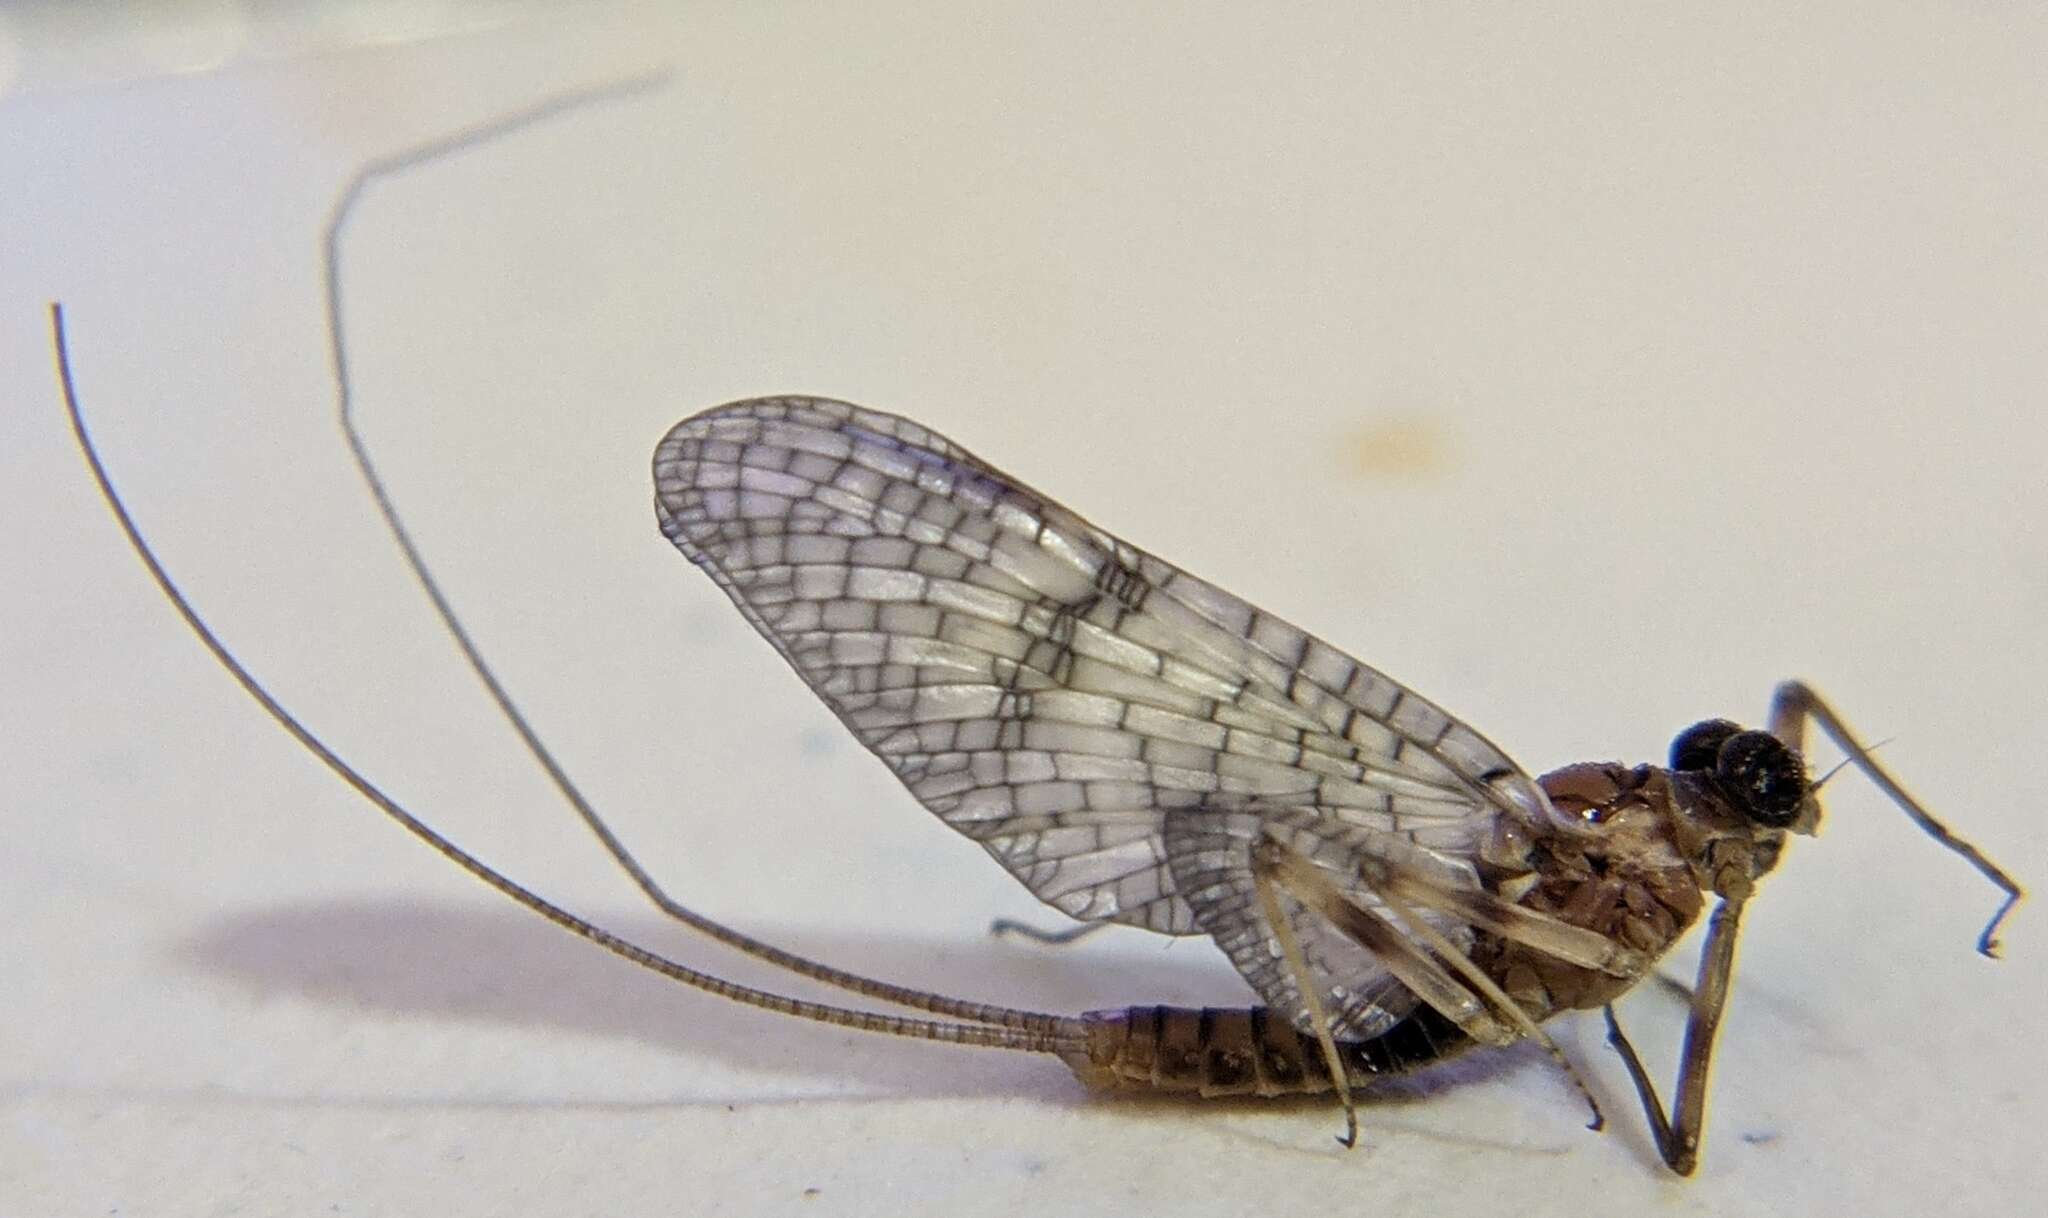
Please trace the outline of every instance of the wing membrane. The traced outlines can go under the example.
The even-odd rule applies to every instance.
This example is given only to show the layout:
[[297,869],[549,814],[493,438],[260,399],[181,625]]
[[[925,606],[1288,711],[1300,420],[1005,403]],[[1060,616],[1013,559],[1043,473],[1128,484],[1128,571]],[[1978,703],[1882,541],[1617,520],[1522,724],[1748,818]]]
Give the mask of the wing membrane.
[[[740,401],[682,421],[655,452],[656,508],[664,533],[713,579],[828,705],[935,815],[981,844],[1040,898],[1078,919],[1119,921],[1169,934],[1211,933],[1272,1005],[1300,1011],[1293,985],[1257,960],[1269,931],[1240,904],[1245,835],[1280,810],[1347,846],[1324,848],[1337,872],[1387,842],[1455,861],[1469,854],[1494,813],[1537,819],[1547,807],[1538,787],[1493,745],[1421,697],[1285,622],[1128,544],[912,421],[830,400],[792,397]],[[1303,930],[1349,1035],[1367,1035],[1399,1011],[1369,953],[1310,925]]]

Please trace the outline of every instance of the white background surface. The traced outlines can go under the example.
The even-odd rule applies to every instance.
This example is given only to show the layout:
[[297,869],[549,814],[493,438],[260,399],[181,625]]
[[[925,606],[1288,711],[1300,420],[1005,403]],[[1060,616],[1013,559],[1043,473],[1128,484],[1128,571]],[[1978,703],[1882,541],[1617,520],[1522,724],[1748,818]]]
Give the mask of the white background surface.
[[[1833,696],[1907,782],[2026,881],[2048,876],[2039,824],[2048,605],[2044,20],[2033,5],[1761,5],[1693,17],[1611,8],[1219,8],[698,6],[688,14],[447,8],[398,30],[380,9],[165,7],[145,32],[19,7],[0,20],[0,534],[0,812],[0,1214],[22,1214],[1693,1213],[2023,1214],[2043,1191],[2045,934],[2023,907],[1998,965],[1969,951],[1995,894],[1852,776],[1832,788],[1823,838],[1799,845],[1753,907],[1699,1178],[1664,1174],[1592,1018],[1556,1029],[1607,1094],[1614,1131],[1596,1138],[1538,1053],[1506,1053],[1366,1109],[1366,1150],[1342,1154],[1329,1107],[1145,1104],[1088,1097],[1056,1062],[860,1037],[731,1008],[638,974],[483,891],[357,802],[259,716],[162,605],[95,498],[59,415],[42,307],[67,302],[80,387],[112,466],[174,571],[245,659],[350,756],[486,857],[606,923],[709,966],[760,976],[647,913],[516,754],[404,578],[332,430],[316,240],[338,186],[363,160],[572,87],[667,65],[665,89],[563,118],[377,188],[352,230],[347,301],[366,428],[432,560],[548,736],[674,891],[738,925],[844,965],[965,995],[1065,1011],[1137,1001],[1243,1001],[1243,988],[1207,944],[1119,932],[1061,953],[985,939],[990,916],[1055,917],[894,785],[654,530],[645,459],[674,419],[739,395],[815,391],[914,415],[1137,542],[1317,632],[1465,714],[1534,770],[1582,758],[1660,759],[1673,731],[1708,714],[1759,718],[1774,680],[1803,674]],[[1629,1005],[1637,1037],[1668,1079],[1682,1011],[1647,989]]]

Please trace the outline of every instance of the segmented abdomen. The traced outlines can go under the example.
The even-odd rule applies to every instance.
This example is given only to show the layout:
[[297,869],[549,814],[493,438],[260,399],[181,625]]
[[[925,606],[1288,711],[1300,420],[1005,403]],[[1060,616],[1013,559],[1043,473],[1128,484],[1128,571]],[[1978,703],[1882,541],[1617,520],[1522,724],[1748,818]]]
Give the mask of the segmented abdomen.
[[[1192,1008],[1147,1006],[1086,1013],[1086,1049],[1061,1054],[1063,1059],[1083,1082],[1093,1088],[1196,1092],[1204,1097],[1315,1094],[1331,1090],[1330,1075],[1317,1042],[1263,1008]],[[1424,1006],[1373,1039],[1337,1044],[1351,1086],[1360,1086],[1379,1075],[1400,1073],[1442,1060],[1470,1046],[1470,1040],[1445,1018]]]

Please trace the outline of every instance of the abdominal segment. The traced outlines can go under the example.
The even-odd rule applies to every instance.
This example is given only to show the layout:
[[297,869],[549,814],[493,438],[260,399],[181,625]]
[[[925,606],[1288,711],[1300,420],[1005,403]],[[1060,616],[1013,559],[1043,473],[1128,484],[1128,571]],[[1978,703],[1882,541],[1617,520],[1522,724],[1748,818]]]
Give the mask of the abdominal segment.
[[[1248,1096],[1271,1097],[1328,1092],[1333,1085],[1316,1041],[1262,1007],[1225,1009],[1146,1006],[1088,1013],[1086,1048],[1061,1055],[1077,1076],[1091,1088],[1200,1093],[1201,1097]],[[1421,1006],[1380,1035],[1361,1041],[1338,1043],[1350,1086],[1361,1086],[1379,1076],[1407,1072],[1453,1056],[1473,1044],[1448,1018]]]

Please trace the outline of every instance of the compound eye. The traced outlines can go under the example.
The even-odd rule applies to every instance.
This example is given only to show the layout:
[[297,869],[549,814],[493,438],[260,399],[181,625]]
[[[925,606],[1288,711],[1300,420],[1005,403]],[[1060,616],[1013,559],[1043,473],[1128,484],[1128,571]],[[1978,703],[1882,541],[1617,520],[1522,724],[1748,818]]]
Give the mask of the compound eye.
[[1810,789],[1802,758],[1769,733],[1761,731],[1742,731],[1728,737],[1721,745],[1713,768],[1717,781],[1755,823],[1772,828],[1784,828],[1795,821]]
[[1686,729],[1676,737],[1671,747],[1669,768],[1675,771],[1714,770],[1722,744],[1742,731],[1740,725],[1724,719],[1713,719],[1700,722]]

